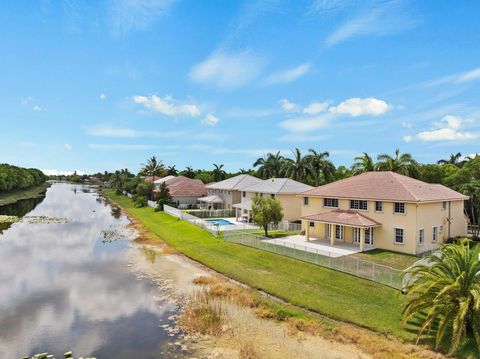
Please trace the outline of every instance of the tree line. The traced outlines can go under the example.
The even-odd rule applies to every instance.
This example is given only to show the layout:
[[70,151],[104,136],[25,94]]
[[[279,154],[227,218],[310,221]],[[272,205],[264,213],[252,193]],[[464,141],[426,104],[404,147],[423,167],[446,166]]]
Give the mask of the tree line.
[[0,192],[5,192],[23,189],[25,189],[43,184],[47,180],[47,176],[43,172],[38,169],[32,168],[24,168],[2,163],[0,166]]

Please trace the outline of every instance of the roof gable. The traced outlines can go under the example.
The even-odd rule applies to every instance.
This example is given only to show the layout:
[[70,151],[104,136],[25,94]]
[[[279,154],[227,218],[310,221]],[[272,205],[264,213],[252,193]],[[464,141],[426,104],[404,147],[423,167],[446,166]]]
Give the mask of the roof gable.
[[242,174],[227,179],[222,181],[206,185],[207,189],[235,190],[241,191],[244,188],[253,185],[264,181],[260,179],[247,174]]

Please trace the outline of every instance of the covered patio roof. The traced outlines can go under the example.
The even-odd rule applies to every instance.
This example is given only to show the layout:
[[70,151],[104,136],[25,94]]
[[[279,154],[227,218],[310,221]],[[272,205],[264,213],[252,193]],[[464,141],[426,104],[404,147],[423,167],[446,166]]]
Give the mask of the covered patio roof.
[[336,224],[349,226],[354,227],[377,227],[382,225],[382,224],[368,217],[357,211],[351,210],[342,210],[338,209],[328,212],[320,213],[312,215],[302,216],[301,219],[306,220],[332,224]]
[[198,198],[198,201],[202,202],[211,203],[224,203],[224,199],[220,196],[216,195],[211,195],[209,196]]
[[239,209],[247,210],[251,210],[252,202],[251,200],[247,200],[233,205],[232,207]]

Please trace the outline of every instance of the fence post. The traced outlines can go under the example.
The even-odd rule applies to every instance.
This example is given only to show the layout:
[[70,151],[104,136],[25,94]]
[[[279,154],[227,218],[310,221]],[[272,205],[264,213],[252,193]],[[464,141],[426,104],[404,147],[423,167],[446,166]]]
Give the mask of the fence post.
[[286,246],[285,242],[283,242],[284,248],[284,257],[286,255],[286,251],[285,246]]
[[304,247],[305,255],[305,261],[307,261],[307,249],[308,248]]
[[328,256],[329,260],[329,268],[332,268],[331,261],[331,254],[332,253],[328,252],[329,258]]
[[376,267],[374,262],[373,265],[373,281],[375,281],[375,267]]
[[390,284],[393,288],[393,272],[390,268]]
[[357,267],[356,265],[357,269],[357,278],[359,275],[359,261],[357,258],[356,261]]
[[318,265],[319,264],[318,261],[319,258],[318,257],[319,253],[318,255],[318,249],[316,249],[316,264]]

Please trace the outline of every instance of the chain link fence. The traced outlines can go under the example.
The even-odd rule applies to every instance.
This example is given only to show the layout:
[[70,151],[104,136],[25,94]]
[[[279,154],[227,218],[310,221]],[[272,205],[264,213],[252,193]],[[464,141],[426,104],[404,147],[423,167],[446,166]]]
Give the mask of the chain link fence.
[[339,256],[334,253],[317,249],[260,236],[244,231],[229,231],[224,233],[224,237],[225,241],[248,246],[275,253],[343,272],[362,278],[368,279],[397,289],[402,289],[402,271],[388,266],[378,264],[374,262],[365,260],[352,256]]

